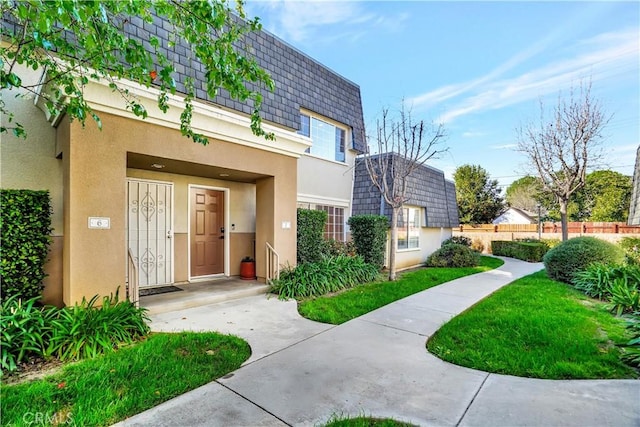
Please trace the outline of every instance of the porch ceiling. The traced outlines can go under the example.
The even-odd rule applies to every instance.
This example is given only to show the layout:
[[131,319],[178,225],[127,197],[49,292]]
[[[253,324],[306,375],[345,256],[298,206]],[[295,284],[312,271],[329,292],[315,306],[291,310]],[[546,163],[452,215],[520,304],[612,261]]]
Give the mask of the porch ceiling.
[[[253,173],[239,170],[183,161],[129,152],[127,154],[127,167],[130,168],[163,172],[177,174],[203,177],[224,180],[249,183],[254,183],[259,179],[267,177],[266,175]],[[151,165],[161,165],[164,167],[153,166]]]

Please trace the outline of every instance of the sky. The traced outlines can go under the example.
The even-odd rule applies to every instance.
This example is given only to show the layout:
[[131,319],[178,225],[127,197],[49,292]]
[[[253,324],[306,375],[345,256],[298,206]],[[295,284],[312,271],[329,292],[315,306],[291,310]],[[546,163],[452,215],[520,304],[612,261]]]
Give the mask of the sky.
[[259,16],[265,29],[360,86],[367,135],[374,135],[382,110],[398,111],[403,103],[415,119],[444,125],[447,136],[441,147],[449,150],[428,164],[443,170],[449,180],[457,167],[467,164],[480,165],[504,188],[531,170],[525,156],[514,149],[517,142],[517,128],[528,123],[540,123],[541,102],[546,111],[551,111],[561,95],[567,97],[570,89],[590,80],[592,96],[611,118],[604,130],[605,159],[598,169],[609,169],[632,176],[636,150],[640,141],[640,1],[594,2],[559,1],[553,2],[502,1],[498,2],[420,1],[325,1],[247,0],[246,10],[250,16]]

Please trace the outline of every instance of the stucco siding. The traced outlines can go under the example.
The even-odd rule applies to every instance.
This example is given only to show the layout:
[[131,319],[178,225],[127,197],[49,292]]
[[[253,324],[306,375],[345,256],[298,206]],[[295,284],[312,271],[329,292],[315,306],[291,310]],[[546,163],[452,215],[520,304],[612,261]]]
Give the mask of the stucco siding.
[[[452,236],[452,228],[430,228],[422,227],[420,233],[420,249],[398,250],[396,253],[396,265],[397,269],[404,269],[422,265],[429,255],[441,247],[441,243]],[[388,252],[387,250],[386,261],[386,265],[388,265]]]

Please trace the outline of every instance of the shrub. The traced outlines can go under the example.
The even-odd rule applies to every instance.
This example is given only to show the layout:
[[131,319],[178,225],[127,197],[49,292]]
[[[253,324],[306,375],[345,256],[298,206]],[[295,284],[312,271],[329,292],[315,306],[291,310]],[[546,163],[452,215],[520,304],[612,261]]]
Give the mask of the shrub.
[[492,241],[491,243],[492,253],[497,256],[504,256],[518,259],[530,262],[540,262],[549,248],[543,243],[537,241]]
[[627,263],[632,264],[640,265],[640,238],[636,237],[624,237],[618,243],[625,253],[627,259]]
[[475,252],[481,253],[484,251],[485,247],[483,242],[479,239],[474,239],[472,242],[471,246],[470,246],[472,250],[477,251]]
[[356,250],[355,245],[352,241],[344,242],[338,241],[334,239],[324,240],[324,244],[322,252],[324,256],[334,257],[339,255],[352,256],[356,256]]
[[3,300],[14,295],[25,300],[40,296],[43,288],[43,280],[46,276],[44,269],[49,249],[51,226],[51,211],[49,193],[46,191],[16,190],[0,190],[0,231],[2,238],[2,243],[0,247],[0,299]]
[[624,347],[624,353],[621,359],[633,367],[640,368],[640,312],[636,312],[628,318],[627,327],[630,333],[630,340]]
[[387,232],[389,228],[389,221],[386,216],[376,215],[356,215],[349,218],[348,223],[351,229],[351,233],[357,254],[363,257],[365,262],[376,266],[381,269],[384,264],[385,249],[387,237]]
[[146,322],[149,321],[144,308],[136,308],[134,304],[128,301],[119,301],[117,294],[103,297],[101,307],[94,307],[98,299],[97,294],[87,302],[83,297],[82,303],[60,309],[52,322],[52,335],[46,351],[46,355],[53,355],[63,361],[95,357],[99,354],[115,349],[120,344],[127,344],[132,342],[137,338],[148,334],[149,328]]
[[472,243],[472,239],[468,237],[464,236],[453,236],[450,238],[445,240],[441,243],[441,247],[446,245],[453,244],[458,244],[463,245],[469,247],[471,247]]
[[37,307],[38,296],[24,302],[15,295],[5,300],[0,307],[0,350],[2,371],[14,371],[20,363],[31,357],[43,357],[54,356],[64,361],[92,357],[115,348],[120,344],[133,342],[134,339],[148,334],[149,328],[146,323],[148,319],[143,308],[137,308],[129,301],[118,301],[118,292],[115,296],[103,297],[102,307],[95,307],[98,296],[93,297],[90,301],[83,300],[81,304],[60,309],[53,306]]
[[363,283],[371,282],[376,279],[379,272],[378,267],[367,263],[359,256],[352,257],[342,255],[335,257],[327,257],[316,263],[301,264],[294,268],[285,268],[280,273],[280,278],[272,281],[271,291],[279,295],[280,299],[299,298],[322,295],[334,292]]
[[624,313],[640,311],[640,292],[637,281],[633,281],[626,277],[616,278],[611,285],[611,293],[609,309],[614,312],[619,316]]
[[479,253],[464,245],[460,244],[447,244],[437,250],[428,257],[425,264],[430,267],[471,267],[479,265],[480,259]]
[[323,233],[327,219],[327,212],[319,210],[297,209],[297,264],[319,261],[322,257],[322,253],[324,245]]
[[44,349],[49,340],[51,333],[50,324],[52,315],[55,314],[55,308],[43,308],[36,305],[37,297],[24,301],[13,295],[2,302],[0,309],[0,365],[2,372],[10,372],[15,370],[19,364],[32,356],[42,357],[44,353]]
[[600,263],[594,263],[587,266],[585,270],[577,272],[574,276],[572,283],[576,288],[591,297],[602,299],[608,299],[611,295],[611,288],[615,279],[621,279],[637,285],[640,281],[640,266],[622,266],[608,265]]
[[552,279],[567,283],[571,283],[576,273],[586,269],[591,263],[618,264],[622,264],[624,260],[624,253],[620,247],[600,239],[592,237],[577,237],[568,240],[547,252],[543,259],[548,276]]
[[545,243],[549,249],[552,249],[559,245],[559,244],[563,242],[559,239],[541,239],[540,242]]

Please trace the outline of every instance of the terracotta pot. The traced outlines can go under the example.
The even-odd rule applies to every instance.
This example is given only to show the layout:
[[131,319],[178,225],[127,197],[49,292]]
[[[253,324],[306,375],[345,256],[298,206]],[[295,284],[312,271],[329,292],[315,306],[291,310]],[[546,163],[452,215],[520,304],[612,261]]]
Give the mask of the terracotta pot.
[[256,278],[255,267],[255,261],[242,261],[241,263],[240,274],[240,278],[244,280],[255,280]]

